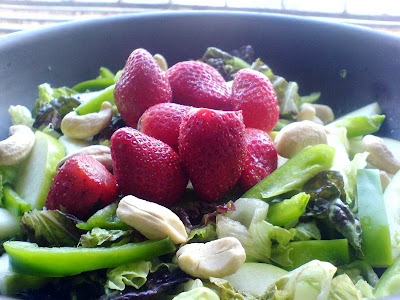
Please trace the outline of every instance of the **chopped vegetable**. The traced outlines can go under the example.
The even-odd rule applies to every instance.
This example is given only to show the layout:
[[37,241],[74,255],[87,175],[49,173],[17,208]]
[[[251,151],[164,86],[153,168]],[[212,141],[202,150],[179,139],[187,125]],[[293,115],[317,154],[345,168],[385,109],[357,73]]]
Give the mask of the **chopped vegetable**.
[[287,246],[275,245],[272,248],[271,260],[272,260],[283,268],[288,270],[292,270],[315,259],[329,262],[335,265],[340,265],[350,263],[350,254],[347,239],[339,239],[335,240],[331,240],[314,240],[290,242]]
[[11,186],[10,184],[5,184],[3,188],[4,197],[3,202],[3,206],[11,212],[16,216],[21,216],[26,212],[30,211],[31,209],[31,205],[21,198],[14,190]]
[[385,119],[385,115],[372,115],[370,116],[351,116],[340,119],[333,122],[329,124],[329,126],[344,127],[347,131],[347,136],[348,138],[374,133],[379,130],[381,125]]
[[339,172],[333,171],[322,171],[307,182],[304,186],[304,191],[311,196],[307,206],[307,216],[314,216],[323,222],[326,227],[335,229],[348,239],[350,244],[357,250],[361,251],[362,238],[361,240],[362,228],[360,222],[345,201],[346,198],[344,190],[344,185],[343,180]]
[[28,275],[37,275],[51,277],[57,277],[75,275],[87,271],[105,268],[115,267],[122,264],[134,261],[143,260],[147,260],[174,251],[175,247],[169,238],[157,241],[147,241],[139,243],[131,243],[111,248],[84,248],[64,247],[54,248],[40,247],[36,244],[27,242],[9,241],[4,243],[4,247],[10,258],[10,263],[12,267],[16,272]]
[[246,198],[259,198],[268,201],[273,197],[295,190],[295,189],[300,190],[305,182],[321,171],[330,169],[332,165],[335,151],[332,147],[326,145],[320,144],[305,149],[296,155],[281,167],[276,170],[263,180],[252,188],[241,197]]
[[274,225],[281,226],[288,224],[293,221],[297,220],[305,212],[310,196],[305,193],[300,193],[295,195],[289,199],[286,199],[281,202],[275,203],[271,203],[268,212],[267,217],[267,221]]
[[76,225],[79,220],[72,216],[63,213],[57,210],[39,210],[35,209],[30,212],[24,214],[21,220],[21,225],[22,231],[27,238],[27,241],[36,243],[40,246],[47,247],[76,246],[78,243],[81,235],[83,231],[78,229]]
[[82,115],[90,113],[99,112],[102,104],[105,101],[107,101],[111,103],[111,104],[115,104],[114,96],[113,96],[115,85],[116,84],[113,84],[100,91],[91,93],[90,97],[86,96],[85,99],[75,110],[78,115]]
[[358,209],[357,215],[361,222],[363,230],[362,232],[362,236],[363,246],[362,244],[363,259],[374,267],[389,267],[393,262],[389,228],[388,224],[379,175],[379,171],[375,169],[359,169],[357,176],[357,187]]

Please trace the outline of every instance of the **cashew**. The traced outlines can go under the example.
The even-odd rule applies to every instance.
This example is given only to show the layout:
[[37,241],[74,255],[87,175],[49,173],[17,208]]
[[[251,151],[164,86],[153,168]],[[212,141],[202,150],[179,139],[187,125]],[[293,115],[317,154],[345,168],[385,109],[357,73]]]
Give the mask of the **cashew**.
[[316,115],[316,110],[314,107],[309,104],[304,104],[306,105],[302,105],[300,110],[297,116],[297,121],[309,120],[319,124],[323,124],[323,123]]
[[116,213],[120,220],[129,225],[137,230],[147,238],[151,240],[164,239],[162,238],[170,237],[173,243],[177,244],[185,242],[187,239],[187,233],[184,225],[177,215],[167,208],[156,203],[140,199],[134,196],[130,195],[124,197],[119,203]]
[[26,158],[32,149],[34,145],[35,139],[35,135],[33,131],[26,125],[14,125],[9,128],[10,137],[0,142],[0,166],[10,166],[15,165],[19,163]]
[[285,126],[278,132],[274,140],[277,152],[281,156],[286,158],[290,158],[308,146],[327,143],[327,135],[323,126],[314,122],[307,120],[299,122],[294,122]]
[[164,72],[168,70],[168,65],[166,59],[160,54],[155,54],[153,57],[160,67],[163,72],[164,70]]
[[325,124],[327,124],[333,121],[334,119],[334,114],[332,110],[329,106],[321,104],[308,104],[311,105],[316,111],[316,117],[317,117]]
[[102,103],[101,110],[97,113],[91,113],[84,115],[79,115],[74,111],[69,113],[62,119],[61,126],[61,130],[63,134],[71,138],[84,139],[96,135],[110,123],[113,115],[113,109],[112,104],[106,101]]
[[369,154],[367,158],[367,162],[371,164],[377,168],[385,171],[391,174],[395,174],[396,172],[400,170],[400,161],[394,157],[393,153],[389,149],[385,144],[382,138],[372,135],[367,135],[363,137],[362,142],[361,150],[369,152]]
[[179,267],[186,273],[195,277],[206,279],[210,277],[216,277],[220,278],[235,273],[242,265],[246,259],[245,251],[238,239],[233,237],[225,237],[205,243],[196,243],[186,244],[178,250],[176,254]]
[[57,164],[56,169],[58,169],[70,158],[76,155],[87,155],[91,156],[105,166],[108,170],[112,170],[113,167],[112,164],[111,152],[109,147],[102,145],[94,145],[82,148],[77,151],[70,154],[66,156]]
[[316,104],[306,103],[301,106],[300,112],[298,113],[297,120],[299,121],[306,120],[310,120],[320,124],[327,124],[333,121],[334,119],[334,114],[332,110],[329,106],[320,104]]

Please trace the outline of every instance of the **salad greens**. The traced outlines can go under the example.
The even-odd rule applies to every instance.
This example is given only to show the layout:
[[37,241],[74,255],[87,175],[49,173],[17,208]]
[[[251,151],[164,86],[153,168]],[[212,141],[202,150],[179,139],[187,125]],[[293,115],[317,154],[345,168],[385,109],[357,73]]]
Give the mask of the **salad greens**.
[[[37,98],[32,111],[20,104],[9,108],[12,123],[26,125],[36,132],[37,144],[28,158],[19,165],[0,167],[0,238],[3,248],[0,260],[0,294],[25,299],[212,299],[278,299],[371,299],[389,296],[400,292],[400,172],[389,174],[392,182],[383,190],[379,170],[367,163],[369,153],[362,151],[362,136],[377,133],[385,119],[377,102],[366,106],[324,125],[328,144],[309,146],[288,160],[284,160],[276,170],[244,194],[238,185],[226,197],[215,203],[206,203],[199,200],[189,184],[181,202],[171,209],[182,221],[188,233],[187,241],[181,245],[174,245],[169,238],[150,241],[133,228],[121,221],[116,214],[119,200],[99,210],[84,221],[58,210],[43,210],[44,202],[58,163],[65,155],[83,147],[99,144],[107,145],[113,132],[125,124],[114,105],[114,118],[109,126],[97,135],[85,140],[74,140],[62,135],[60,127],[62,118],[72,110],[81,115],[98,112],[104,100],[115,105],[113,94],[116,82],[121,73],[101,67],[97,77],[79,83],[72,87],[52,87],[49,82],[39,85]],[[229,83],[240,69],[253,68],[270,78],[277,95],[281,116],[274,130],[269,133],[272,138],[287,124],[295,122],[303,104],[317,102],[322,95],[318,92],[300,97],[298,84],[277,75],[261,59],[257,59],[251,46],[245,46],[230,53],[214,47],[207,48],[200,60],[216,68]],[[208,242],[225,237],[236,237],[246,251],[246,261],[236,273],[220,278],[198,279],[184,273],[178,266],[175,253],[183,244]],[[396,157],[400,159],[400,142],[386,139]],[[35,190],[25,182],[35,182],[41,189]]]

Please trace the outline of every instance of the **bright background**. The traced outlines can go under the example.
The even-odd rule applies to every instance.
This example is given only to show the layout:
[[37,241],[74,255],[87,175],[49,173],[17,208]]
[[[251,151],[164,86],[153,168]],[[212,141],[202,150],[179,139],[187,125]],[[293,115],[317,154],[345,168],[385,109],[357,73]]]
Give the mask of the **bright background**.
[[283,0],[161,0],[29,0],[0,0],[0,35],[26,29],[68,21],[92,18],[108,15],[115,15],[167,10],[215,10],[248,11],[264,13],[276,13],[333,19],[366,26],[400,35],[400,1],[393,0]]

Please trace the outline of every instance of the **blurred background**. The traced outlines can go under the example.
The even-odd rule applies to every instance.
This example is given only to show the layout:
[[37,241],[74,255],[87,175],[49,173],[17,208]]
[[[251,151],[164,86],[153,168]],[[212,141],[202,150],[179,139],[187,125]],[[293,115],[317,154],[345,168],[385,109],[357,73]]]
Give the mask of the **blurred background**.
[[332,19],[385,31],[400,36],[400,1],[388,0],[292,0],[171,0],[0,0],[0,35],[57,23],[76,20],[94,18],[109,15],[115,15],[172,10],[215,10],[238,11],[247,11],[265,13],[273,13],[308,16],[310,17]]

